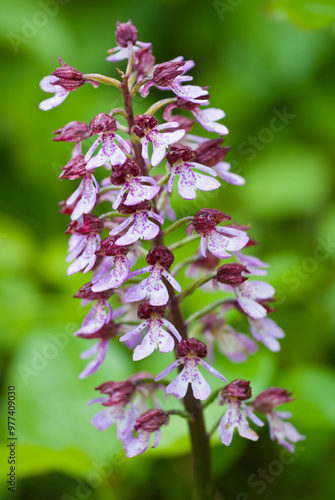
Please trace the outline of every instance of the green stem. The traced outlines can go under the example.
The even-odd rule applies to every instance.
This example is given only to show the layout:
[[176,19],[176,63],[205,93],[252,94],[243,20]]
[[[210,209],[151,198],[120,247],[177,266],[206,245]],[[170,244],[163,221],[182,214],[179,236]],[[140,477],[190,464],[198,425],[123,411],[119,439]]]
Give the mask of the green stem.
[[177,264],[175,265],[171,274],[175,277],[183,268],[187,266],[191,263],[195,261],[199,258],[197,255],[190,257],[189,257],[181,261]]
[[[133,126],[134,122],[134,116],[132,104],[132,96],[129,90],[128,81],[129,77],[125,74],[123,78],[122,89],[123,99],[126,113],[127,115],[127,121],[129,129],[128,133],[131,137],[131,130]],[[135,155],[136,161],[140,169],[142,175],[147,175],[147,172],[144,160],[141,153],[142,147],[140,143],[136,143],[132,141],[132,143]]]
[[163,235],[165,235],[181,226],[181,225],[186,224],[193,221],[193,217],[191,216],[187,216],[175,222],[163,230]]
[[195,321],[200,318],[222,305],[226,302],[230,301],[232,299],[228,299],[227,298],[223,299],[220,299],[206,306],[202,309],[194,313],[187,318],[185,322],[188,326],[191,322]]
[[188,419],[192,418],[191,417],[189,413],[184,411],[184,412],[180,410],[168,410],[166,413],[166,414],[171,415],[178,415],[184,418]]
[[217,430],[220,423],[222,417],[220,417],[214,424],[208,433],[208,437],[210,440],[210,438],[215,431]]
[[202,408],[203,410],[213,402],[218,396],[218,395],[222,389],[223,388],[220,388],[211,393],[211,394],[206,401],[202,406]]
[[167,105],[177,101],[177,98],[169,98],[157,102],[155,103],[151,106],[149,108],[144,114],[148,115],[149,114],[154,115],[155,111],[156,112],[163,107],[164,107]]
[[191,242],[199,239],[200,237],[200,235],[196,234],[197,235],[190,236],[183,239],[169,246],[169,248],[172,252],[173,251]]
[[217,273],[215,271],[203,277],[199,278],[188,285],[178,297],[177,299],[179,303],[180,302],[187,296],[191,294],[198,288],[215,277]]
[[108,77],[104,75],[96,74],[92,73],[94,74],[85,74],[84,77],[85,80],[94,81],[100,83],[102,83],[108,85],[112,85],[120,89],[122,85],[120,81],[116,79]]

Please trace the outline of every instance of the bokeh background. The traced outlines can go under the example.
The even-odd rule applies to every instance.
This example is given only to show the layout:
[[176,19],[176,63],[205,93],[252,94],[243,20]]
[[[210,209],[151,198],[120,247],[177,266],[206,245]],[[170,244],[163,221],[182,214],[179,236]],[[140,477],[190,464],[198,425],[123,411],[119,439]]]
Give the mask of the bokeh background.
[[[91,378],[79,381],[78,375],[86,363],[78,358],[87,343],[71,336],[86,314],[71,297],[85,281],[82,276],[66,277],[66,217],[58,213],[57,203],[68,196],[74,185],[69,181],[58,182],[59,168],[68,161],[70,151],[66,144],[52,143],[52,131],[72,120],[90,121],[95,114],[107,111],[119,103],[116,89],[86,86],[71,94],[62,106],[46,113],[37,108],[44,96],[37,83],[57,67],[60,53],[65,61],[84,72],[98,72],[116,76],[115,65],[105,61],[106,50],[115,45],[115,22],[131,19],[138,28],[140,41],[152,41],[157,63],[182,55],[197,62],[192,72],[195,84],[210,85],[211,105],[225,109],[229,135],[226,142],[234,147],[228,155],[235,171],[247,178],[245,187],[225,186],[218,196],[197,199],[196,205],[172,199],[177,213],[191,213],[203,203],[223,210],[241,223],[253,223],[252,236],[262,243],[253,251],[271,265],[268,278],[277,290],[277,306],[273,317],[287,333],[280,354],[270,353],[264,346],[243,365],[235,365],[217,356],[217,365],[230,380],[238,377],[250,379],[255,394],[273,384],[294,391],[292,423],[308,438],[300,443],[290,461],[269,438],[267,429],[260,430],[260,440],[253,444],[235,435],[231,448],[223,447],[214,434],[212,451],[215,482],[215,499],[294,499],[298,495],[305,500],[335,498],[334,471],[335,380],[334,363],[335,286],[334,281],[335,234],[334,169],[335,105],[334,0],[311,1],[295,0],[228,0],[204,2],[200,0],[134,1],[16,0],[3,6],[0,18],[2,115],[0,124],[2,170],[0,247],[1,279],[1,380],[3,401],[1,419],[2,436],[6,437],[6,396],[8,384],[17,386],[17,499],[111,500],[190,498],[192,481],[184,423],[173,417],[159,448],[127,461],[115,437],[115,428],[99,433],[89,422],[96,409],[85,404],[94,394],[93,388],[105,380],[122,380],[132,372],[131,355],[124,347],[114,343],[104,364]],[[184,303],[187,316],[212,297],[200,292]],[[153,355],[151,360],[139,366],[157,373],[162,367],[160,356]],[[6,475],[8,450],[4,439],[0,449],[2,469]],[[3,499],[14,498],[3,481],[1,493]],[[145,111],[140,98],[134,103],[138,112]],[[209,413],[209,422],[217,417],[216,407]],[[149,100],[159,96],[152,90]]]

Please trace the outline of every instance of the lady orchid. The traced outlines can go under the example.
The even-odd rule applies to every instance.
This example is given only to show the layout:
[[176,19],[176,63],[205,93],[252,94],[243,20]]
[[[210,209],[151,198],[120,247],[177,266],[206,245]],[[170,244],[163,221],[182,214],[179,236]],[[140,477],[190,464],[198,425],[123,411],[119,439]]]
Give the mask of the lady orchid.
[[[138,41],[138,29],[130,21],[117,24],[116,47],[108,51],[107,62],[127,61],[126,67],[115,72],[117,78],[94,73],[84,74],[60,60],[61,66],[40,82],[42,90],[56,94],[39,105],[42,110],[49,110],[62,103],[69,94],[87,82],[93,85],[106,84],[122,94],[123,108],[104,108],[87,124],[76,119],[56,130],[54,140],[73,144],[71,159],[61,170],[60,179],[75,181],[74,193],[61,204],[61,213],[69,215],[69,275],[80,272],[91,273],[90,280],[73,296],[92,306],[75,335],[96,342],[80,355],[82,359],[92,358],[78,377],[99,376],[99,365],[113,361],[113,345],[119,341],[133,352],[133,362],[157,355],[165,367],[164,354],[175,352],[176,359],[159,373],[135,373],[126,380],[103,382],[96,388],[102,394],[88,404],[101,404],[104,408],[92,418],[92,424],[101,432],[115,424],[127,458],[146,452],[153,433],[153,447],[158,445],[161,431],[168,433],[170,416],[186,418],[189,426],[193,460],[196,498],[211,499],[209,436],[217,430],[223,444],[230,445],[235,427],[241,437],[256,441],[258,436],[248,420],[259,427],[265,425],[253,412],[266,414],[270,427],[270,437],[290,451],[294,449],[293,444],[304,438],[287,420],[290,414],[274,411],[277,405],[292,400],[289,392],[276,388],[265,389],[251,404],[251,383],[239,378],[222,387],[225,377],[204,359],[207,355],[207,341],[211,362],[220,353],[230,361],[240,363],[256,352],[259,341],[272,351],[279,351],[284,332],[268,315],[273,309],[267,304],[274,300],[275,289],[263,280],[268,264],[244,251],[256,243],[247,233],[251,226],[231,222],[231,216],[216,208],[203,207],[195,214],[190,201],[188,216],[179,217],[178,200],[195,200],[201,191],[217,191],[222,184],[218,179],[240,187],[245,181],[224,160],[231,147],[221,147],[228,128],[220,121],[226,115],[220,108],[208,107],[210,98],[207,86],[184,84],[193,80],[188,73],[195,64],[180,57],[156,65],[151,44]],[[193,307],[187,299],[201,287],[207,291],[219,290],[223,297],[195,310],[186,320],[185,307]],[[207,435],[204,416],[205,408],[215,400],[226,409],[216,427]],[[133,98],[146,99],[152,86],[166,93],[164,98],[143,108],[145,112],[135,115],[133,108]],[[228,313],[232,310],[250,323],[250,333],[236,330]],[[175,251],[200,239],[199,251],[190,250],[187,258],[181,261]],[[195,122],[217,138],[202,137],[191,133]],[[200,368],[213,375],[219,388],[213,391]],[[183,289],[174,276],[183,273],[188,283]],[[184,410],[174,409],[174,398],[183,400]],[[169,383],[165,380],[176,367],[180,373]],[[177,196],[176,206],[172,207],[170,201],[172,192]],[[110,178],[103,177],[101,166],[110,171]],[[184,237],[174,235],[187,225]],[[109,210],[102,214],[101,204],[108,205]],[[92,145],[87,143],[93,136],[95,140]],[[111,361],[106,355],[110,346]]]

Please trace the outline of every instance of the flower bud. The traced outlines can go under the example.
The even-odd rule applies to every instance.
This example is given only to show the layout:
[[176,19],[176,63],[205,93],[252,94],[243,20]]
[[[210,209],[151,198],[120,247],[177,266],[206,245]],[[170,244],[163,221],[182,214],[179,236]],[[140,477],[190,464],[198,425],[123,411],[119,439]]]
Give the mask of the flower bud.
[[210,140],[205,141],[199,145],[196,151],[196,161],[209,167],[215,166],[218,163],[223,160],[223,159],[231,148],[231,146],[225,148],[221,148],[220,146],[224,140],[224,138],[220,138],[216,139]]
[[85,161],[85,157],[82,155],[77,155],[69,161],[63,168],[62,166],[62,171],[59,178],[62,179],[68,179],[72,180],[84,177],[89,173],[86,169],[87,162]]
[[138,114],[134,119],[134,124],[132,130],[135,135],[140,138],[143,138],[146,134],[146,133],[152,129],[158,124],[158,120],[151,115],[146,115]]
[[254,401],[253,405],[254,409],[263,413],[269,413],[276,407],[280,405],[291,401],[295,398],[292,397],[292,392],[288,392],[287,390],[276,387],[272,387],[264,391],[257,396]]
[[154,432],[160,429],[161,425],[165,425],[168,423],[169,419],[168,415],[162,410],[158,409],[149,410],[136,419],[134,428],[136,432],[137,431],[142,430],[146,432]]
[[[118,210],[121,214],[130,215],[135,213],[136,211],[141,210],[146,210],[148,211],[152,209],[152,208],[149,201],[144,201],[138,204],[129,206],[125,205],[122,203],[119,205]],[[123,198],[123,200],[127,197],[126,193]]]
[[229,264],[226,264],[220,267],[217,271],[217,280],[221,283],[235,287],[240,285],[248,279],[248,277],[242,276],[242,272],[249,273],[247,268],[241,264],[237,263],[233,263]]
[[74,298],[78,298],[82,299],[91,300],[107,299],[114,293],[113,289],[111,289],[104,291],[96,292],[92,292],[91,287],[93,286],[91,282],[82,286],[75,295],[73,295]]
[[138,75],[141,76],[145,74],[147,74],[151,71],[155,64],[155,57],[153,56],[151,47],[147,47],[136,51],[135,55],[135,59],[134,70],[137,71]]
[[121,165],[114,165],[112,168],[112,173],[110,179],[112,184],[117,185],[124,185],[127,180],[127,176],[136,176],[141,172],[138,166],[133,160],[128,159]]
[[189,147],[179,143],[175,143],[177,144],[172,145],[169,151],[166,156],[166,158],[169,164],[172,165],[177,161],[179,160],[186,161],[191,161],[195,158],[196,154],[196,152],[194,151]]
[[149,303],[149,302],[144,302],[138,306],[137,316],[141,319],[148,319],[153,315],[151,314],[156,314],[164,318],[166,306],[165,305],[161,306],[154,306]]
[[66,229],[65,234],[96,234],[101,233],[104,227],[103,221],[98,217],[92,214],[83,214],[79,219],[71,222],[70,223],[67,230]]
[[70,66],[64,62],[61,56],[59,59],[61,66],[51,73],[58,78],[52,85],[58,85],[62,87],[67,91],[71,91],[75,90],[81,86],[85,83],[84,74]]
[[94,117],[90,123],[89,127],[90,129],[90,135],[94,135],[105,132],[109,132],[116,131],[117,127],[116,120],[108,115],[104,113],[100,113]]
[[[194,111],[199,108],[200,103],[193,103],[184,99],[180,97],[177,97],[176,104],[177,109],[181,109],[189,111]],[[197,97],[197,101],[198,100],[208,101],[210,97],[209,93],[205,95]],[[204,91],[208,90],[209,87],[202,87]]]
[[104,407],[105,406],[113,406],[124,405],[128,403],[135,389],[134,385],[130,381],[118,382],[110,382],[106,382],[102,384],[95,388],[95,390],[99,390],[102,394],[106,394],[110,397],[106,402],[102,403]]
[[177,357],[184,357],[188,355],[188,353],[193,353],[197,355],[197,356],[201,358],[205,358],[207,355],[207,347],[205,343],[193,337],[186,340],[182,340],[177,346],[177,354],[176,352]]
[[223,221],[227,221],[231,219],[231,217],[216,209],[205,208],[198,211],[195,215],[193,220],[193,224],[194,228],[198,234],[204,234],[208,231],[212,230],[216,225]]
[[222,405],[226,403],[228,399],[232,398],[232,397],[242,401],[246,400],[251,398],[252,394],[250,385],[250,381],[248,381],[241,379],[236,379],[230,383],[225,386],[222,390],[219,395],[219,404]]
[[154,71],[153,75],[153,79],[154,83],[158,86],[164,87],[169,85],[177,76],[183,74],[183,70],[179,68],[184,67],[185,63],[184,61],[182,62],[167,62],[157,65]]
[[101,242],[98,246],[95,252],[96,255],[101,256],[108,256],[125,255],[129,252],[130,248],[130,246],[120,246],[115,244],[115,241],[120,237],[118,236],[110,236],[101,241]]
[[169,269],[173,263],[174,259],[174,255],[173,254],[168,248],[163,245],[161,245],[151,249],[148,253],[146,257],[146,262],[150,265],[160,264],[161,266],[167,270],[169,270]]
[[81,338],[88,339],[103,339],[108,340],[115,337],[116,335],[120,333],[120,325],[116,324],[112,319],[109,323],[105,324],[98,330],[92,333],[84,333],[79,331],[75,335]]
[[138,32],[136,28],[132,23],[130,20],[126,23],[121,23],[117,20],[117,29],[115,34],[116,38],[117,45],[124,48],[128,46],[128,43],[132,43],[134,45],[136,44],[138,35]]
[[82,141],[90,136],[90,132],[89,127],[86,123],[77,121],[71,121],[63,127],[53,132],[53,133],[58,135],[51,140],[55,141],[78,142]]

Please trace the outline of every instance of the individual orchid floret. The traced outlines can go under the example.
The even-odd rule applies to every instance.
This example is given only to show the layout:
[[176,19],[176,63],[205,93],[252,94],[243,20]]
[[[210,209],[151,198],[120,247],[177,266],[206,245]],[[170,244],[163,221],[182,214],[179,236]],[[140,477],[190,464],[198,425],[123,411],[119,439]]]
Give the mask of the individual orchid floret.
[[231,286],[235,294],[238,303],[243,312],[252,318],[257,319],[264,318],[267,314],[268,310],[264,302],[271,299],[275,292],[274,288],[268,283],[260,281],[247,281],[248,279],[244,273],[248,273],[248,269],[241,264],[235,263],[231,264],[226,264],[220,267],[217,272],[217,281],[220,283]]
[[160,192],[160,187],[152,177],[148,176],[138,176],[139,172],[139,167],[131,160],[127,159],[125,163],[121,165],[117,165],[113,167],[113,171],[111,177],[112,184],[122,186],[113,204],[113,209],[116,210],[122,202],[125,206],[132,206],[147,200],[151,200]]
[[72,211],[71,215],[71,219],[75,220],[82,216],[83,214],[87,214],[94,208],[96,201],[100,188],[93,174],[86,174],[78,187],[66,201],[66,206],[71,206],[75,201],[75,206]]
[[130,263],[127,257],[127,253],[132,249],[128,246],[121,246],[114,244],[117,237],[109,237],[103,240],[95,251],[96,256],[104,257],[100,265],[99,269],[92,278],[92,292],[98,292],[120,287],[128,278],[130,271]]
[[228,404],[228,408],[220,421],[219,428],[219,433],[222,443],[228,446],[230,445],[233,437],[234,430],[236,427],[240,436],[254,441],[258,440],[259,436],[254,430],[250,428],[247,417],[254,423],[259,426],[263,426],[264,424],[244,403],[244,401],[251,398],[251,391],[250,382],[238,378],[223,388],[219,395],[219,405],[223,405]]
[[150,305],[155,306],[161,306],[167,304],[169,297],[168,289],[162,280],[163,276],[169,283],[169,284],[179,292],[181,291],[180,285],[168,271],[174,260],[174,254],[166,247],[162,245],[154,248],[149,251],[146,258],[146,261],[149,265],[143,268],[137,270],[130,273],[129,278],[146,273],[150,273],[149,277],[137,284],[132,286],[126,291],[125,298],[125,302],[131,302],[145,300],[149,300]]
[[84,299],[83,302],[85,304],[90,301],[96,301],[88,314],[85,318],[78,332],[79,333],[86,333],[91,334],[101,329],[102,327],[110,322],[112,318],[112,307],[108,299],[113,294],[113,290],[111,290],[100,292],[92,292],[92,283],[86,283],[74,296],[74,298],[79,298]]
[[[226,126],[216,122],[220,120],[226,116],[223,110],[216,108],[212,108],[200,109],[198,104],[188,101],[179,97],[178,96],[176,102],[168,105],[165,110],[163,115],[164,119],[170,119],[171,115],[171,111],[175,108],[186,110],[191,112],[196,119],[203,128],[209,132],[213,132],[218,134],[222,136],[228,134],[229,132]],[[205,102],[209,96],[207,95],[201,96]]]
[[208,94],[208,91],[199,86],[189,85],[183,86],[181,83],[187,80],[191,80],[193,77],[184,76],[184,72],[191,68],[190,61],[170,61],[157,65],[153,73],[152,80],[143,86],[141,93],[142,97],[146,97],[149,93],[150,87],[155,86],[161,88],[170,89],[179,97],[187,101],[190,101],[194,103],[203,103],[202,97]]
[[[80,331],[75,333],[77,336],[86,339],[99,339],[99,341],[90,348],[81,353],[80,358],[85,359],[92,357],[94,357],[94,359],[90,361],[84,370],[80,373],[79,378],[82,379],[87,377],[96,372],[99,367],[103,362],[106,356],[110,339],[114,338],[119,332],[120,327],[111,320],[110,322],[102,326],[100,329],[93,333],[84,333]],[[114,320],[117,315],[117,311],[114,311]]]
[[270,351],[277,352],[281,349],[280,344],[277,339],[285,338],[285,332],[279,327],[275,321],[267,317],[258,319],[254,319],[250,317],[248,317],[250,327],[250,331],[253,336],[257,341],[262,342]]
[[204,325],[203,333],[208,345],[208,351],[212,354],[208,356],[213,360],[213,346],[216,341],[217,343],[219,351],[227,357],[231,362],[240,363],[245,361],[248,355],[254,354],[258,348],[257,344],[247,335],[237,332],[234,328],[227,324],[223,318],[214,314],[207,314],[201,320]]
[[71,222],[66,232],[68,234],[72,235],[69,240],[69,253],[66,259],[66,262],[72,262],[68,268],[67,272],[68,276],[74,274],[80,271],[86,273],[92,269],[96,261],[96,256],[95,251],[100,241],[100,237],[99,233],[103,230],[104,224],[99,218],[91,214],[85,214],[75,221]]
[[92,400],[87,404],[100,403],[105,407],[107,407],[91,418],[91,423],[100,431],[105,430],[116,423],[117,428],[117,436],[124,444],[131,440],[134,426],[138,415],[134,407],[130,402],[132,396],[135,389],[135,387],[133,383],[129,381],[124,382],[107,382],[100,385],[95,389],[100,391],[103,395],[102,397]]
[[116,41],[118,46],[114,48],[107,51],[111,55],[106,58],[107,61],[113,61],[111,62],[119,61],[130,58],[130,50],[134,50],[135,53],[141,49],[151,47],[151,43],[147,43],[141,42],[137,40],[138,33],[136,28],[129,19],[128,23],[123,23],[117,22]]
[[110,235],[113,236],[118,235],[124,231],[130,226],[127,232],[121,236],[115,241],[116,245],[130,245],[139,240],[152,240],[159,234],[159,226],[149,219],[153,219],[162,225],[164,221],[161,216],[152,211],[149,202],[142,202],[141,204],[130,207],[121,204],[118,208],[119,211],[124,214],[129,214],[129,217],[115,228],[110,231]]
[[226,382],[226,378],[222,375],[203,359],[207,356],[207,345],[195,338],[191,338],[186,340],[182,340],[177,347],[177,360],[172,363],[155,378],[155,381],[158,381],[170,374],[176,368],[184,363],[184,368],[179,374],[166,388],[166,393],[171,394],[181,400],[186,394],[190,382],[193,393],[195,399],[206,400],[210,393],[210,387],[208,383],[200,372],[198,366],[199,364],[214,376]]
[[232,251],[233,252],[241,249],[247,244],[249,237],[245,232],[231,227],[216,227],[220,222],[230,220],[231,217],[218,210],[206,208],[200,210],[194,217],[193,226],[197,233],[201,235],[201,253],[205,258],[207,254],[207,249],[215,256],[218,258],[227,258],[231,256],[227,251]]
[[97,83],[85,78],[82,73],[65,63],[61,57],[59,59],[61,67],[58,68],[48,76],[43,78],[40,83],[40,88],[46,92],[55,94],[54,96],[41,102],[39,108],[45,111],[49,110],[59,105],[64,101],[71,91],[75,90],[81,86],[86,82],[90,83],[95,87],[99,86]]
[[270,438],[277,441],[281,445],[285,447],[289,452],[294,453],[294,443],[304,440],[306,437],[300,434],[294,426],[289,422],[283,421],[291,417],[291,413],[274,411],[274,408],[282,404],[292,401],[291,393],[286,390],[275,387],[273,387],[264,391],[256,397],[253,406],[253,410],[266,414],[270,429]]
[[74,143],[80,142],[86,139],[90,136],[90,130],[89,125],[83,122],[75,121],[71,121],[63,127],[53,132],[56,136],[51,140],[56,141],[63,141],[67,142]]
[[221,179],[229,183],[235,185],[241,185],[245,184],[245,179],[237,174],[230,172],[231,164],[222,161],[231,148],[232,147],[221,147],[222,142],[225,141],[223,137],[216,139],[202,141],[197,148],[196,153],[197,153],[196,160],[208,167],[213,167]]
[[[176,144],[171,147],[169,152],[166,156],[168,163],[172,166],[171,173],[167,186],[167,191],[171,194],[174,181],[177,175],[179,175],[178,186],[178,193],[185,199],[190,200],[196,198],[196,190],[198,189],[202,191],[211,191],[220,187],[220,182],[213,178],[218,174],[213,169],[192,161],[196,155],[195,151],[188,147],[181,144]],[[206,176],[195,171],[192,169],[196,169],[206,173],[213,177]]]
[[[103,165],[110,169],[112,165],[116,165],[123,164],[127,159],[125,154],[115,143],[116,139],[120,143],[127,153],[130,153],[130,146],[120,135],[115,133],[117,129],[117,123],[115,119],[104,113],[99,113],[90,123],[90,129],[91,135],[100,135],[86,153],[85,158],[87,162],[87,169],[94,169]],[[101,148],[96,156],[92,156],[101,143]]]
[[135,432],[139,432],[135,438],[128,440],[124,447],[126,455],[129,458],[136,456],[146,451],[148,447],[150,438],[152,433],[155,433],[154,443],[152,448],[155,448],[159,443],[161,432],[161,427],[168,424],[169,418],[167,414],[161,409],[151,409],[137,418],[134,427]]
[[151,115],[140,115],[135,116],[133,129],[132,131],[137,137],[141,139],[142,149],[142,156],[145,160],[149,160],[148,147],[151,142],[153,146],[153,152],[150,160],[153,167],[157,166],[164,158],[166,153],[168,146],[177,142],[183,138],[185,134],[185,130],[177,130],[173,132],[168,132],[160,133],[160,131],[179,127],[178,122],[170,122],[158,125],[158,120]]
[[182,339],[176,327],[164,318],[165,310],[165,306],[153,306],[146,302],[138,306],[138,318],[146,320],[131,331],[127,333],[120,338],[120,341],[129,341],[140,333],[146,332],[146,334],[141,343],[141,344],[136,347],[133,354],[133,360],[136,361],[144,358],[150,355],[154,350],[158,348],[160,352],[169,352],[174,349],[175,343],[172,334],[176,337],[179,343]]

